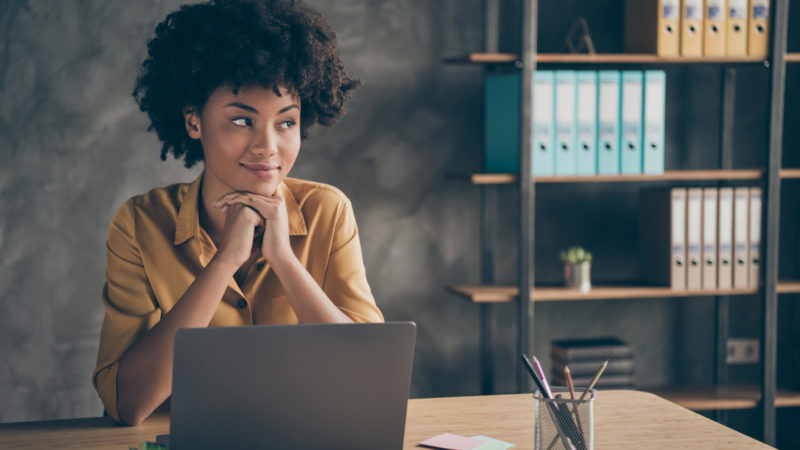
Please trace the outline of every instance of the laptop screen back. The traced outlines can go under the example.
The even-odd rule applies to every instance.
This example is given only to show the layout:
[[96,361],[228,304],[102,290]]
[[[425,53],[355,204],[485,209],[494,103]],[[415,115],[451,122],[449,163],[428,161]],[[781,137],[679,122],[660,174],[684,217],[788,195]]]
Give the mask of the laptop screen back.
[[402,448],[407,402],[409,393],[416,328],[412,322],[375,324],[295,325],[183,329],[176,333],[175,342],[171,412],[170,448],[294,448],[315,449]]

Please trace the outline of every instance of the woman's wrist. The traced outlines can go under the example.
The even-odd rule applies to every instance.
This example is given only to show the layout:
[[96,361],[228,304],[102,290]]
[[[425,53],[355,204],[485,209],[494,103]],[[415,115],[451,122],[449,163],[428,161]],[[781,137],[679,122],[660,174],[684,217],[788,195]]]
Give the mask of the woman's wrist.
[[219,252],[214,255],[209,263],[206,267],[206,270],[212,269],[213,270],[219,270],[225,273],[229,273],[231,278],[241,266],[223,256],[221,256]]
[[300,263],[296,256],[292,251],[286,252],[284,257],[279,258],[275,258],[269,261],[272,268],[276,273],[279,277],[282,272],[289,270],[293,267],[304,267]]

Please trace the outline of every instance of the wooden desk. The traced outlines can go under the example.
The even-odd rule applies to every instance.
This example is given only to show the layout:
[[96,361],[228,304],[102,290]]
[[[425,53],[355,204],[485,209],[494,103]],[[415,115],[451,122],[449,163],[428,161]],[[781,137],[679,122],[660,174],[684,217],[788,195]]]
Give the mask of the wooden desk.
[[[738,449],[771,448],[759,442],[652,394],[638,391],[602,391],[597,394],[595,408],[595,449],[615,448],[703,448]],[[446,432],[469,436],[483,434],[516,444],[515,449],[533,449],[534,402],[530,394],[515,394],[509,395],[421,399],[409,400],[404,449],[412,449],[421,440]],[[74,446],[78,448],[116,448],[126,450],[130,447],[137,447],[147,440],[154,441],[156,434],[167,434],[169,427],[169,416],[162,414],[150,418],[138,427],[125,427],[117,425],[109,418],[95,418],[11,424],[0,424],[0,447],[18,450]]]

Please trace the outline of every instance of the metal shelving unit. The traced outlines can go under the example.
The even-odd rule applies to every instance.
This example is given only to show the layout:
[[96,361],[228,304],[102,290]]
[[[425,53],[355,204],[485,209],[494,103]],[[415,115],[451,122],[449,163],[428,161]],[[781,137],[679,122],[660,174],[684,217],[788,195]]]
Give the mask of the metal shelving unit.
[[[484,0],[483,52],[445,59],[445,63],[483,66],[511,65],[521,71],[521,90],[520,171],[516,174],[461,174],[448,176],[477,185],[480,193],[480,260],[481,286],[447,286],[449,291],[478,303],[480,308],[480,343],[481,389],[484,394],[492,394],[494,382],[492,344],[496,330],[493,303],[517,301],[517,352],[529,354],[533,344],[534,304],[539,301],[592,300],[627,298],[662,298],[713,295],[715,299],[716,354],[715,377],[716,386],[711,388],[665,388],[658,391],[679,403],[701,405],[698,409],[721,410],[758,407],[761,411],[764,443],[775,445],[775,407],[800,405],[800,394],[781,391],[779,396],[776,384],[777,349],[777,293],[800,292],[800,283],[789,281],[778,283],[778,249],[780,214],[780,183],[782,178],[800,178],[800,169],[781,169],[786,62],[800,61],[800,54],[786,54],[789,0],[774,0],[771,9],[772,50],[769,58],[672,58],[635,54],[587,55],[537,54],[538,0],[521,0],[521,54],[500,53],[498,36],[500,12],[499,0]],[[587,294],[567,292],[563,289],[535,286],[534,250],[535,187],[543,183],[587,183],[673,181],[688,180],[722,183],[756,180],[764,187],[762,242],[764,246],[761,288],[750,291],[701,291],[691,292],[639,286],[600,287]],[[662,175],[546,177],[531,178],[529,170],[532,161],[527,150],[532,142],[533,78],[538,64],[557,67],[640,65],[669,66],[695,64],[719,64],[721,84],[719,168],[710,170],[694,171],[667,171]],[[754,64],[763,64],[770,73],[769,141],[765,169],[732,170],[736,67]],[[731,295],[759,295],[763,300],[761,386],[740,388],[726,387],[728,376],[725,360]],[[495,187],[501,184],[516,184],[519,196],[518,248],[520,248],[517,286],[494,286],[491,213],[495,206]],[[519,362],[516,371],[518,392],[528,391],[530,387],[527,375]],[[725,421],[724,413],[716,415],[718,420]]]

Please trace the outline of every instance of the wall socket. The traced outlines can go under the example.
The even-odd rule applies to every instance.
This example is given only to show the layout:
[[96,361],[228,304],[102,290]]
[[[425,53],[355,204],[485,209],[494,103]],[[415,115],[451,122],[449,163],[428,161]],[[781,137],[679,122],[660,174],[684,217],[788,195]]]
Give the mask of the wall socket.
[[726,360],[726,364],[751,364],[758,363],[760,359],[760,340],[757,338],[729,338],[726,342],[727,351]]

